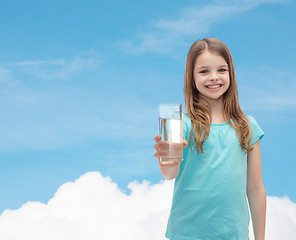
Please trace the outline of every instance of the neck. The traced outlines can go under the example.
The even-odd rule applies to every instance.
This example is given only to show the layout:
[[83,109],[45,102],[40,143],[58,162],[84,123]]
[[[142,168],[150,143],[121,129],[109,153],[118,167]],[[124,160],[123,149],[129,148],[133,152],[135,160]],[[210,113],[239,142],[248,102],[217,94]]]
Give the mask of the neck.
[[205,101],[209,104],[211,111],[211,115],[212,123],[222,123],[226,122],[224,115],[223,98],[219,98],[218,100],[209,100]]

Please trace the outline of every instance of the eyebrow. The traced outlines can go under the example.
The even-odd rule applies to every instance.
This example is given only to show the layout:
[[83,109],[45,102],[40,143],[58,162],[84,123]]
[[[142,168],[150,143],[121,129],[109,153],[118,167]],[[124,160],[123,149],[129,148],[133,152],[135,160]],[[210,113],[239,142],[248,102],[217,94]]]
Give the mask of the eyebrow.
[[[201,67],[197,67],[197,69],[208,68],[208,66],[199,66]],[[224,64],[226,65],[221,65],[217,67],[219,68],[224,67],[228,67],[228,65]]]

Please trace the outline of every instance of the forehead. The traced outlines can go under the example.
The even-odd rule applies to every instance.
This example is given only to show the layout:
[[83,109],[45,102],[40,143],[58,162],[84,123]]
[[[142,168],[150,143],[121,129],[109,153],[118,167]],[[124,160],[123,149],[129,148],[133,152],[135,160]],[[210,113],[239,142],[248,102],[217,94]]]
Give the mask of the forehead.
[[201,53],[196,59],[195,63],[195,67],[204,67],[202,66],[213,67],[218,66],[227,65],[227,63],[222,56],[218,55],[219,54],[212,53],[208,51]]

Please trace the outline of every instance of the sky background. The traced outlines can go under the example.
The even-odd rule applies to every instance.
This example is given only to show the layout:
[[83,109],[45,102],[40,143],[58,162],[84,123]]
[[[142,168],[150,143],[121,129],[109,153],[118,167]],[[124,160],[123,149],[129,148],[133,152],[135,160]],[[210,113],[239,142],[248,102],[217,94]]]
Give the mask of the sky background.
[[295,151],[296,95],[296,43],[296,2],[291,0],[268,0],[176,1],[114,1],[53,0],[49,1],[19,0],[0,0],[0,154],[0,214],[6,209],[17,209],[30,200],[45,203],[51,199],[61,185],[75,180],[89,172],[98,171],[104,176],[109,176],[122,192],[129,194],[132,190],[127,187],[130,182],[147,180],[152,184],[158,184],[162,179],[158,167],[158,160],[154,158],[153,137],[158,134],[158,103],[184,103],[183,90],[183,79],[186,57],[190,46],[195,40],[207,37],[216,37],[226,43],[233,55],[239,90],[240,104],[246,114],[254,116],[265,133],[261,143],[263,177],[267,196],[285,197],[296,203]]

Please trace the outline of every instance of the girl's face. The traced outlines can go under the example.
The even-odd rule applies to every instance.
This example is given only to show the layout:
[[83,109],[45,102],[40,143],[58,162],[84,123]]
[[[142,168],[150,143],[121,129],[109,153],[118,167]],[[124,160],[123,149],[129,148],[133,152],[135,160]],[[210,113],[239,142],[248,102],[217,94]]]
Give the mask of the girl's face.
[[229,88],[230,82],[229,72],[228,65],[224,59],[224,58],[219,55],[206,51],[198,56],[195,63],[193,73],[195,84],[200,94],[200,97],[206,100],[210,103],[214,101],[222,100],[223,95],[227,90]]

